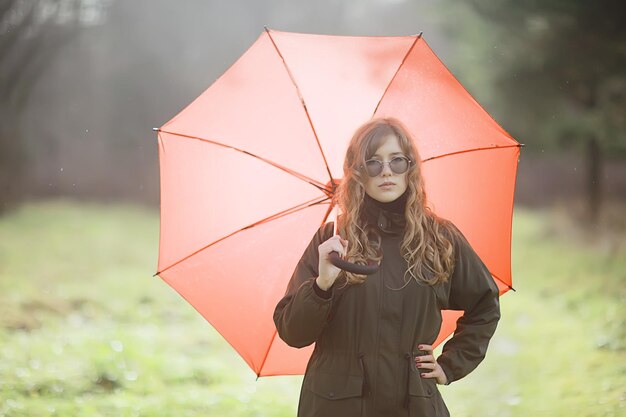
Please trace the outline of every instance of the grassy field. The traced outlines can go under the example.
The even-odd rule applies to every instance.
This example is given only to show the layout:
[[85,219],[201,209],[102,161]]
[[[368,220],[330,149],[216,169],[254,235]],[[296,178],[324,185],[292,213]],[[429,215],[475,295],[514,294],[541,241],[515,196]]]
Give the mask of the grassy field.
[[[28,205],[0,220],[0,416],[294,416],[302,377],[257,378],[202,317],[159,278],[154,276],[158,243],[158,213],[133,206],[89,204],[63,201]],[[592,239],[574,229],[556,213],[516,210],[514,220],[513,272],[516,291],[502,297],[502,319],[484,362],[472,375],[440,389],[453,416],[626,416],[626,250],[619,239]]]

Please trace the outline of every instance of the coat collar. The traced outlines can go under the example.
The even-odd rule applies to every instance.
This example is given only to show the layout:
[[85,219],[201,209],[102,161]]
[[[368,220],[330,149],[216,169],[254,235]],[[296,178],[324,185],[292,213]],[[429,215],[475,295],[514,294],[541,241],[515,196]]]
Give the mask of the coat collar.
[[362,207],[362,216],[366,224],[376,225],[377,229],[385,233],[393,235],[399,235],[403,233],[406,225],[406,221],[404,213],[408,194],[408,189],[397,199],[388,203],[382,203],[365,194]]

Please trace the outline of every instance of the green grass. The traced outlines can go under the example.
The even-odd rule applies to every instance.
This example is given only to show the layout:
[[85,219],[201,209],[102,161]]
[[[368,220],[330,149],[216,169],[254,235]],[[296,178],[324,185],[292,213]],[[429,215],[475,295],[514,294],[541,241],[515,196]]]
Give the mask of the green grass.
[[[64,201],[30,204],[0,219],[0,416],[294,416],[302,377],[276,377],[256,379],[255,375],[199,314],[158,277],[154,277],[158,242],[158,213],[133,206],[88,204]],[[618,416],[626,414],[626,313],[625,309],[626,251],[618,246],[593,242],[576,233],[554,213],[516,210],[514,225],[513,268],[515,291],[502,297],[502,319],[484,363],[468,377],[441,389],[453,416]]]

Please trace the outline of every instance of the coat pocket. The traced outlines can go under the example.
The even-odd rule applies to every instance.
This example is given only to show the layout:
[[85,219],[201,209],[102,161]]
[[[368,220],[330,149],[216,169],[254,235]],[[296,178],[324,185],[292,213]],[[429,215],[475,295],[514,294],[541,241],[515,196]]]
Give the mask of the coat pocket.
[[360,397],[362,393],[364,376],[335,374],[325,373],[317,373],[315,377],[311,377],[308,385],[310,390],[318,396],[331,400],[337,400],[354,397]]
[[421,377],[418,371],[411,370],[409,377],[409,395],[416,397],[432,397],[435,389],[436,389],[434,385],[436,384],[435,380],[431,378],[425,378]]
[[424,378],[420,376],[420,371],[418,371],[414,364],[409,369],[408,392],[408,402],[409,416],[439,416],[435,402],[436,398],[436,381],[431,378]]
[[301,411],[301,415],[312,416],[331,416],[354,417],[361,416],[362,406],[362,395],[364,379],[362,375],[335,374],[318,372],[314,375],[310,375],[304,386],[305,390],[300,407]]

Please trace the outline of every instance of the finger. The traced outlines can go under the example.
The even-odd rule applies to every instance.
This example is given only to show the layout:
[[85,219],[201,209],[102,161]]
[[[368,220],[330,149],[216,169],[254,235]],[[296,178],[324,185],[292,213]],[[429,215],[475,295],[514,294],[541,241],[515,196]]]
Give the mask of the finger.
[[435,364],[431,363],[421,363],[417,365],[417,368],[421,370],[433,370],[436,368]]
[[342,244],[339,236],[334,236],[325,242],[326,245],[335,248],[342,248],[343,250],[343,244]]
[[343,246],[338,243],[334,242],[332,243],[328,249],[328,251],[327,255],[334,251],[338,253],[341,257],[345,256],[345,250]]
[[420,376],[424,378],[437,378],[436,372],[434,371],[430,371],[432,372],[420,372]]
[[416,363],[423,362],[433,362],[435,361],[434,356],[430,355],[425,355],[423,356],[419,356],[415,357]]
[[342,249],[342,256],[344,256],[347,254],[348,240],[344,239],[340,237],[340,241],[339,241],[341,245]]
[[337,235],[328,240],[333,243],[333,248],[340,253],[346,249],[348,244],[348,241],[342,238],[338,235]]
[[435,369],[429,372],[421,372],[420,370],[420,375],[425,378],[444,378],[444,374],[442,370],[438,368],[435,368]]
[[433,352],[433,347],[430,345],[422,344],[418,346],[418,349],[428,352],[431,356]]

